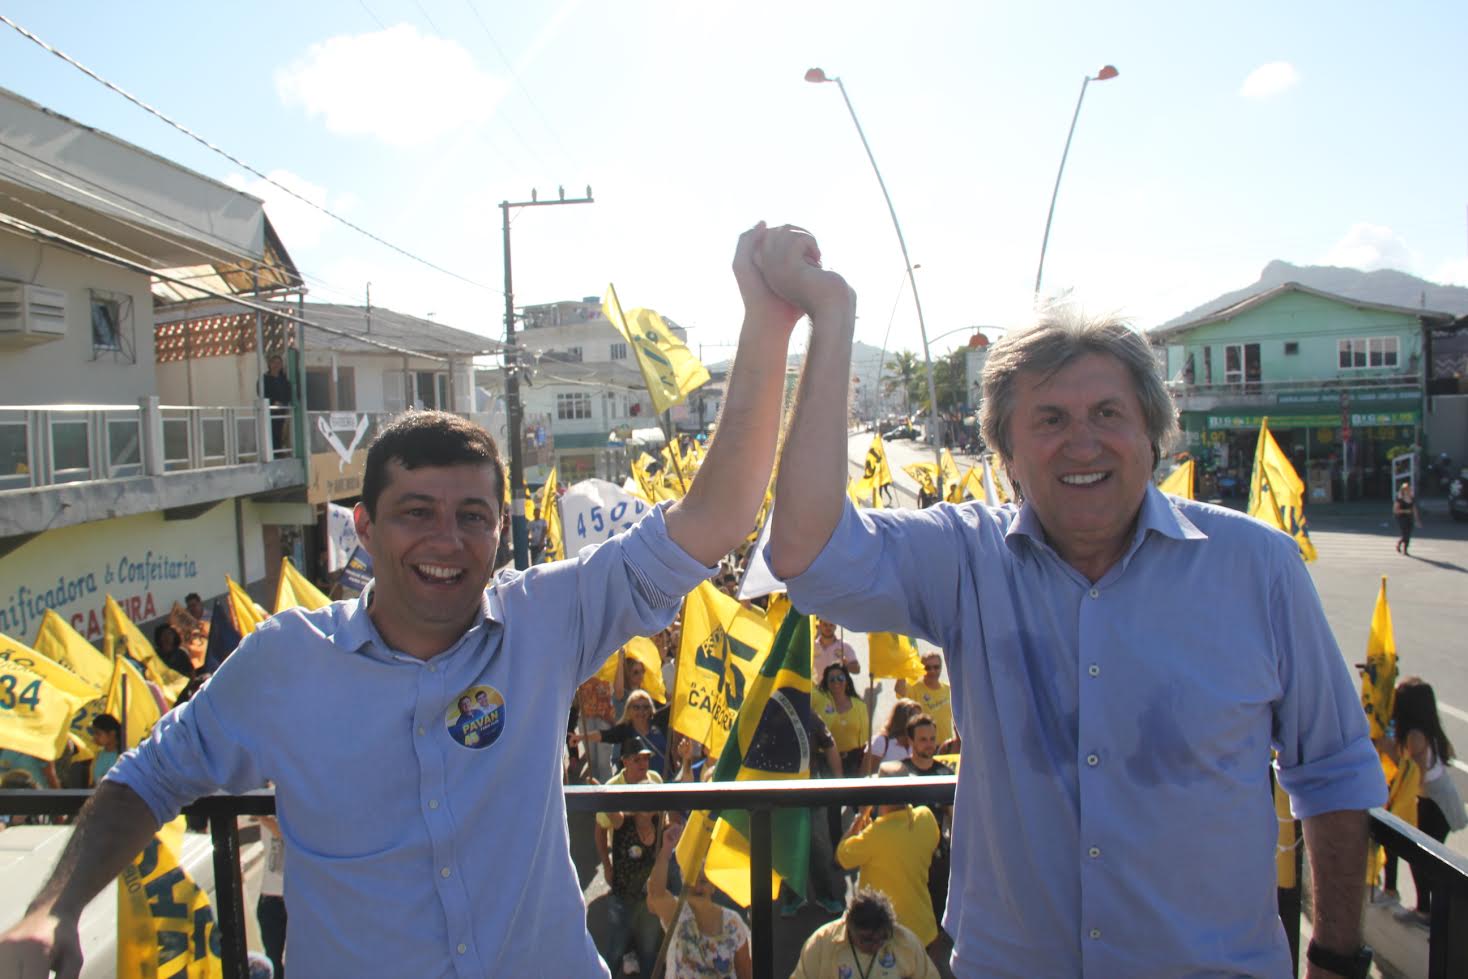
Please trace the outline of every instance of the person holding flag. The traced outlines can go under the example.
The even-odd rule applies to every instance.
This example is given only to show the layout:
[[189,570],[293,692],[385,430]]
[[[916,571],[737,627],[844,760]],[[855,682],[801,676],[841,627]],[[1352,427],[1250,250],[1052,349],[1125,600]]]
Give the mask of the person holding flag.
[[[1177,431],[1177,414],[1146,338],[1123,323],[1055,309],[992,346],[983,368],[981,426],[1020,498],[1018,505],[938,504],[926,510],[858,510],[846,500],[846,421],[854,316],[848,305],[817,311],[793,420],[783,443],[768,560],[796,606],[860,631],[896,631],[946,650],[955,721],[966,751],[958,776],[946,931],[955,938],[954,975],[1291,974],[1290,950],[1278,918],[1274,860],[1277,825],[1269,788],[1270,753],[1305,834],[1313,880],[1312,974],[1365,975],[1371,952],[1361,944],[1369,809],[1386,801],[1386,785],[1351,681],[1302,558],[1305,542],[1232,511],[1158,493],[1151,475]],[[1293,503],[1273,466],[1267,478],[1278,520]]]
[[[718,429],[698,477],[677,503],[652,508],[638,524],[570,560],[492,574],[492,563],[506,526],[504,467],[492,436],[466,418],[438,411],[410,411],[381,429],[368,450],[354,525],[376,575],[359,598],[314,611],[290,609],[256,627],[187,704],[163,718],[141,747],[124,755],[86,805],[54,872],[21,920],[0,938],[0,975],[77,974],[82,963],[78,921],[85,906],[185,804],[215,790],[241,793],[273,782],[289,874],[285,880],[291,973],[310,976],[607,976],[585,925],[585,907],[569,852],[560,779],[561,732],[575,687],[631,637],[652,635],[669,624],[680,602],[749,531],[772,472],[790,334],[805,310],[827,307],[829,293],[851,294],[840,277],[821,269],[815,239],[793,227],[767,229],[763,223],[741,235],[732,265],[746,313]],[[460,697],[484,690],[489,705],[470,745],[451,736]],[[773,273],[785,284],[779,296],[764,283]]]

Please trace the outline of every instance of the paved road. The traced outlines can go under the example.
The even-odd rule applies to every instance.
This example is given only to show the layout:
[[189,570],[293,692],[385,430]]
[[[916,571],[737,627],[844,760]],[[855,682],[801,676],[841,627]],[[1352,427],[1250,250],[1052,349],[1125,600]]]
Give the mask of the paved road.
[[[1409,558],[1395,553],[1396,531],[1390,517],[1390,503],[1306,508],[1319,558],[1310,568],[1329,621],[1348,665],[1363,661],[1371,616],[1382,576],[1386,575],[1401,674],[1418,674],[1434,686],[1446,732],[1460,755],[1453,775],[1461,792],[1468,797],[1468,524],[1451,522],[1440,499],[1428,499],[1423,506],[1424,525],[1415,537]],[[914,505],[916,484],[899,469],[905,463],[932,460],[931,449],[920,443],[903,440],[886,444],[901,505]],[[872,439],[867,432],[849,438],[849,456],[858,470]],[[1450,835],[1449,846],[1468,856],[1467,832]],[[888,689],[878,702],[877,719],[885,717],[893,695]],[[964,470],[973,458],[957,455],[959,468]],[[856,645],[865,646],[857,637],[848,637]]]

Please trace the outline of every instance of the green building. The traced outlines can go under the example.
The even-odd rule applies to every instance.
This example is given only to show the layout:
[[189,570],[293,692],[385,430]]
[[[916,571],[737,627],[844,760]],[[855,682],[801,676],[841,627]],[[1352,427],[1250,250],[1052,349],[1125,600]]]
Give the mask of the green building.
[[1224,308],[1150,333],[1177,403],[1187,449],[1200,462],[1200,497],[1246,495],[1261,420],[1267,416],[1272,433],[1307,483],[1310,502],[1391,497],[1391,456],[1421,447],[1424,397],[1424,337],[1427,330],[1452,323],[1453,314],[1355,300],[1289,282]]

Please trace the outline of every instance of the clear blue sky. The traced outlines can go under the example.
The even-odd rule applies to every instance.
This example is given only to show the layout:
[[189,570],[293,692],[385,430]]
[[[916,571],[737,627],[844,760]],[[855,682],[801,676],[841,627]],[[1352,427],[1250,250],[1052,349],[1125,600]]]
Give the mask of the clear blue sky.
[[[1460,102],[1468,86],[1468,7],[1462,4],[1274,3],[613,3],[486,0],[333,0],[232,4],[12,0],[3,12],[72,56],[246,160],[404,248],[498,289],[502,282],[498,201],[594,187],[596,205],[522,211],[513,226],[517,303],[597,295],[613,280],[625,304],[651,306],[689,327],[710,361],[729,355],[741,313],[727,265],[737,233],[759,219],[806,225],[861,295],[858,338],[879,345],[892,320],[891,349],[918,348],[916,318],[885,206],[836,87],[805,84],[803,71],[814,64],[844,78],[905,225],[931,336],[977,324],[1017,325],[1026,316],[1050,191],[1082,77],[1111,62],[1121,77],[1089,87],[1059,200],[1045,275],[1047,293],[1067,289],[1090,310],[1124,312],[1145,328],[1254,279],[1269,260],[1396,268],[1468,286],[1468,132]],[[487,334],[501,331],[502,297],[429,271],[291,202],[0,25],[0,86],[260,195],[318,300],[360,303],[368,280],[376,303]]]

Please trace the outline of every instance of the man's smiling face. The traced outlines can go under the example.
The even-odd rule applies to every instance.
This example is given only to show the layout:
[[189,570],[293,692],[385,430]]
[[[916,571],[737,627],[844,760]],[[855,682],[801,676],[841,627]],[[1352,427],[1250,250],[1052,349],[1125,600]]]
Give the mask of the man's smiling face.
[[502,517],[495,471],[490,465],[463,464],[406,469],[395,459],[386,466],[386,483],[376,505],[375,518],[359,503],[354,515],[358,536],[372,557],[375,582],[371,615],[383,637],[398,649],[424,659],[449,647],[479,614],[483,593],[489,581],[502,528]]
[[1020,484],[1025,500],[1033,506],[1051,545],[1063,558],[1079,549],[1091,551],[1115,548],[1118,556],[1124,550],[1155,465],[1141,404],[1127,368],[1116,358],[1102,354],[1088,354],[1074,360],[1050,376],[1025,371],[1016,378],[1014,409],[1009,422],[1010,470]]

